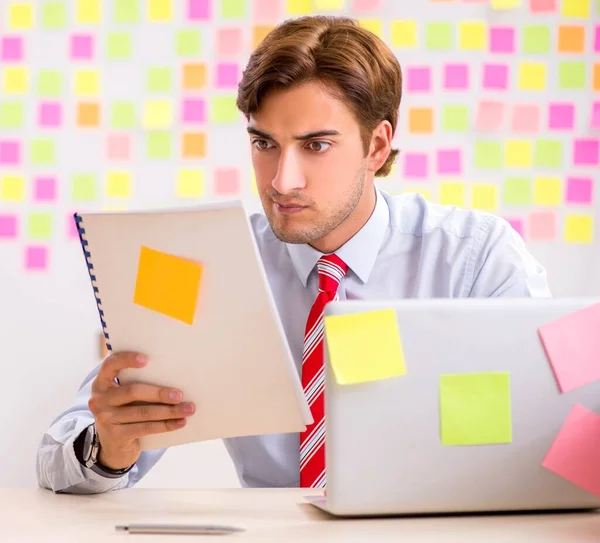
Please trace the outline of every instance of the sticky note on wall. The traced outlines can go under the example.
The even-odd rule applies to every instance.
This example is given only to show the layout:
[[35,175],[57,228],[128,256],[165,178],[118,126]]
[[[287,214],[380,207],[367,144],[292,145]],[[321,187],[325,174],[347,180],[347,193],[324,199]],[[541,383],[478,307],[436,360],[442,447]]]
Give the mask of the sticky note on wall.
[[343,385],[356,384],[399,376],[406,373],[404,355],[396,319],[396,312],[392,309],[386,309],[353,314],[325,316],[324,326],[330,362],[337,382]]

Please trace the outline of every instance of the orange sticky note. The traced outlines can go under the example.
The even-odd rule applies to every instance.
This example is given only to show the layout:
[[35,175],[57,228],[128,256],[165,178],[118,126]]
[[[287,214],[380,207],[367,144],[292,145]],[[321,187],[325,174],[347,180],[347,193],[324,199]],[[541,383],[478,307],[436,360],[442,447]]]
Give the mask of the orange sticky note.
[[183,151],[182,153],[184,158],[200,158],[204,157],[206,153],[205,134],[203,133],[185,133],[183,136]]
[[191,325],[193,325],[199,291],[202,268],[200,264],[191,260],[142,246],[140,252],[134,296],[134,303]]
[[558,42],[558,51],[561,53],[583,53],[585,48],[585,27],[581,25],[562,25],[559,27]]
[[413,107],[409,109],[409,133],[433,133],[433,113],[431,108],[421,108]]
[[78,126],[85,127],[97,127],[99,123],[100,112],[99,105],[95,103],[78,103],[77,118],[77,122]]
[[204,87],[206,79],[206,69],[204,64],[187,64],[183,66],[183,88],[186,90],[196,90],[201,89]]
[[252,34],[253,38],[252,39],[253,49],[257,47],[269,33],[273,30],[274,26],[270,25],[258,25],[253,27]]

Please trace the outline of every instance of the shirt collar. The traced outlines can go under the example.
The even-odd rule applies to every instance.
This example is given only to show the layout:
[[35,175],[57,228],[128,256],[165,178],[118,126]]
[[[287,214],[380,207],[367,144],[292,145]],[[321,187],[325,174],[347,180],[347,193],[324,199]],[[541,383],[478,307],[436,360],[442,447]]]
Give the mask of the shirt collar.
[[[367,282],[382,244],[389,222],[389,208],[383,195],[376,187],[376,203],[375,208],[371,216],[362,228],[349,240],[335,252],[359,278],[363,283]],[[302,283],[306,287],[308,279],[318,260],[324,254],[307,244],[295,244],[285,243],[295,269]]]

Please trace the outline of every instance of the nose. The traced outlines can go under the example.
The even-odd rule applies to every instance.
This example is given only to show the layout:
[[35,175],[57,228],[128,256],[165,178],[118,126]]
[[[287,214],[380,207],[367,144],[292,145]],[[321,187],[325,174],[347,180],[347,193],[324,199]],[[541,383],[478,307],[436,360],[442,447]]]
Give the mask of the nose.
[[285,150],[281,152],[279,159],[277,173],[273,180],[272,185],[279,193],[285,195],[304,188],[305,184],[304,177],[300,166],[300,162],[294,150]]

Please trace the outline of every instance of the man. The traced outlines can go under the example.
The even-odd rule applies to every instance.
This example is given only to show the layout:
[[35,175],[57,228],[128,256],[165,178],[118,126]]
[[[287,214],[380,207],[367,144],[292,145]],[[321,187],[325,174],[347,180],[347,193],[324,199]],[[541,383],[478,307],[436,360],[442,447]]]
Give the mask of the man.
[[[350,19],[317,17],[291,20],[274,29],[254,52],[240,83],[237,105],[246,117],[258,189],[265,214],[252,216],[252,224],[282,321],[316,422],[302,434],[254,436],[224,440],[243,486],[325,486],[322,366],[322,333],[319,328],[324,304],[331,299],[433,297],[550,296],[545,271],[526,250],[523,242],[506,221],[488,214],[430,204],[417,194],[392,197],[374,187],[374,178],[387,175],[399,151],[391,149],[401,97],[402,79],[399,63],[383,42]],[[140,384],[120,386],[116,380],[121,369],[153,362],[133,353],[114,353],[84,381],[73,407],[58,417],[44,435],[38,453],[38,477],[40,485],[58,491],[78,493],[100,492],[134,485],[158,461],[164,451],[139,452],[139,436],[180,428],[196,407],[181,401],[180,391]]]

